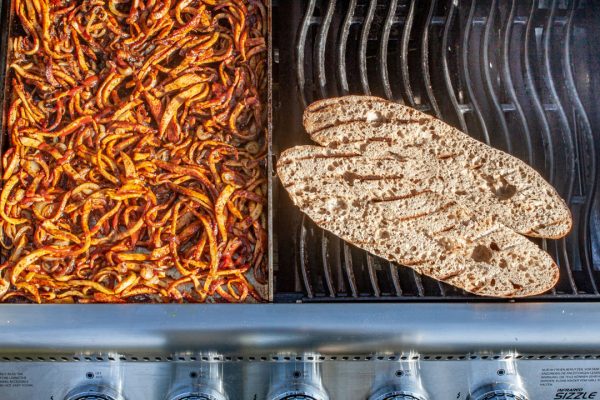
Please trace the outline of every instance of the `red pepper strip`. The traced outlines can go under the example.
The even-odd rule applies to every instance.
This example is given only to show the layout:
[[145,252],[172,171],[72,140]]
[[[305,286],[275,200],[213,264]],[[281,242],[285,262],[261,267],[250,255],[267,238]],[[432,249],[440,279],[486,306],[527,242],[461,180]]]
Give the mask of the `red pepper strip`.
[[227,241],[227,230],[226,225],[227,215],[225,209],[227,203],[234,192],[235,191],[235,187],[227,185],[223,190],[219,196],[215,204],[215,211],[218,228],[222,241],[225,242]]
[[185,101],[202,93],[205,95],[207,95],[209,91],[209,86],[205,83],[200,83],[189,88],[175,96],[167,105],[160,121],[159,133],[162,138],[166,132],[167,128],[173,119],[176,115],[177,111]]
[[3,220],[11,224],[15,225],[22,224],[28,221],[24,218],[14,218],[6,214],[6,207],[9,196],[12,190],[17,184],[19,181],[18,175],[12,175],[8,180],[2,189],[0,196],[0,215]]
[[42,257],[46,255],[51,253],[50,249],[46,248],[41,248],[34,251],[24,257],[13,267],[10,279],[12,284],[16,284],[18,278],[25,268],[32,264]]

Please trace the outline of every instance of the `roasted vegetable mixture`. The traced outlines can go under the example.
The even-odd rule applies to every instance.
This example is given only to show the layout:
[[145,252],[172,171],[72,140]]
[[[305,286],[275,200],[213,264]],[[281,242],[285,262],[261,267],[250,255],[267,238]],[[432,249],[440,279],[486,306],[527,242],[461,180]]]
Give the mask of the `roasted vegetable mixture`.
[[266,193],[267,39],[267,0],[13,0],[15,23],[11,30],[5,123],[9,143],[2,159],[3,186],[0,198],[0,242],[4,250],[0,273],[0,301],[85,303],[96,302],[238,302],[262,299],[257,287],[267,281]]

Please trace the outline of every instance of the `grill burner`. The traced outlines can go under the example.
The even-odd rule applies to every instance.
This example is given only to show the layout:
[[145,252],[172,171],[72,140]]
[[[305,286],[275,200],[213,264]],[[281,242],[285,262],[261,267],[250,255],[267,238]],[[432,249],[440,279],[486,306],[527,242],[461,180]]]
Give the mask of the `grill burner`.
[[[301,127],[302,108],[316,99],[347,94],[372,94],[407,104],[438,117],[482,141],[512,154],[529,163],[553,184],[570,205],[574,219],[573,231],[566,239],[538,241],[557,261],[561,271],[561,280],[552,292],[535,298],[539,300],[570,299],[600,299],[600,198],[598,166],[600,155],[600,106],[594,94],[600,93],[600,41],[600,6],[594,1],[546,1],[488,0],[484,1],[418,0],[304,0],[274,4],[274,29],[275,128],[274,147],[276,153],[288,147],[310,142]],[[277,301],[422,300],[473,300],[478,298],[368,254],[319,229],[292,205],[283,188],[279,184],[274,191],[276,241],[274,258]]]

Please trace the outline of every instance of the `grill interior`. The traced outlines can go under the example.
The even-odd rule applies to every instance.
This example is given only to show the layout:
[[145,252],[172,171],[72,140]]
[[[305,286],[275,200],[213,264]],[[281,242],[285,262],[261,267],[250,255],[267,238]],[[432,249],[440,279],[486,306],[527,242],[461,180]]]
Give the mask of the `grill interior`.
[[[304,0],[273,2],[275,154],[288,147],[309,142],[301,123],[302,111],[307,104],[320,98],[349,94],[372,94],[407,104],[440,118],[484,142],[515,155],[531,165],[553,184],[570,205],[574,219],[574,228],[566,239],[538,241],[560,265],[561,278],[555,289],[535,300],[578,299],[600,299],[600,198],[598,164],[600,157],[600,32],[600,4],[594,1],[454,0]],[[483,300],[368,254],[321,230],[295,208],[275,177],[275,301],[350,301]]]

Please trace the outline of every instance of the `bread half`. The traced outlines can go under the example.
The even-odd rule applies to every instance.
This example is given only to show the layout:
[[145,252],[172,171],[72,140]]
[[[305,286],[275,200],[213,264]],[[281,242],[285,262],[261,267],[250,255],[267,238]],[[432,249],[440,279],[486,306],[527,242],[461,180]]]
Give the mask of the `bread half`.
[[476,140],[440,120],[411,108],[375,97],[359,96],[347,96],[319,101],[311,104],[304,113],[304,125],[309,135],[316,143],[332,148],[357,148],[363,154],[368,147],[371,155],[402,154],[416,162],[423,173],[421,178],[436,178],[442,183],[430,189],[481,215],[489,215],[492,221],[503,224],[519,233],[533,237],[558,238],[565,236],[571,230],[572,222],[570,210],[552,186],[533,169],[519,159]]
[[347,241],[373,254],[407,266],[420,273],[479,295],[499,297],[518,297],[535,295],[547,291],[556,284],[559,274],[558,268],[550,256],[533,243],[513,230],[454,199],[439,193],[444,183],[442,177],[424,175],[428,167],[416,160],[400,153],[378,153],[377,143],[364,146],[348,146],[335,149],[316,146],[298,146],[282,152],[277,164],[278,175],[296,205],[320,226]]

